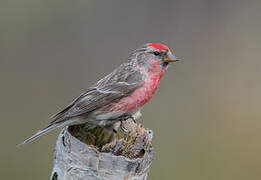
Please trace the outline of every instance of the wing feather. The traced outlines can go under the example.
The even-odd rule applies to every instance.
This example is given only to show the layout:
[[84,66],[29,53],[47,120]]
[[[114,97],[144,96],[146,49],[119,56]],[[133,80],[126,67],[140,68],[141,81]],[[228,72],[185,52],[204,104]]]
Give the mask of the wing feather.
[[135,90],[141,86],[142,82],[142,75],[139,70],[133,67],[133,65],[125,63],[120,66],[111,73],[99,81],[91,87],[84,93],[82,94],[68,106],[64,109],[52,117],[52,123],[60,122],[65,119],[86,114],[98,109],[110,103],[119,101],[120,99],[129,95]]

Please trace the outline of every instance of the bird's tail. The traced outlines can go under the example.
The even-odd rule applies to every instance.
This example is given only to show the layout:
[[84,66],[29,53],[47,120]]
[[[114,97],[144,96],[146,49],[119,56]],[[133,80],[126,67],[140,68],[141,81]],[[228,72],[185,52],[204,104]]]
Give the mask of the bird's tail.
[[21,143],[16,146],[20,146],[28,143],[32,141],[46,133],[50,131],[60,127],[64,127],[69,125],[78,124],[79,122],[79,120],[77,119],[70,119],[72,120],[68,120],[58,121],[54,122],[54,121],[50,124],[37,132],[32,136],[29,138],[25,140]]
[[18,144],[18,146],[20,146],[28,143],[32,141],[46,133],[57,128],[61,126],[63,124],[58,123],[56,124],[51,124],[36,132],[34,135],[27,139],[22,142],[23,143]]

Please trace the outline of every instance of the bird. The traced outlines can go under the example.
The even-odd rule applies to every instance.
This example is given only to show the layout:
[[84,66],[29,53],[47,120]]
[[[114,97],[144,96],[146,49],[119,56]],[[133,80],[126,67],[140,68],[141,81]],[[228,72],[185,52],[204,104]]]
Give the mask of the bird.
[[83,93],[70,104],[61,111],[51,117],[50,123],[42,129],[38,131],[31,137],[23,141],[20,145],[28,143],[34,140],[40,136],[48,132],[57,128],[62,127],[80,124],[87,124],[90,129],[94,128],[98,126],[111,128],[117,122],[121,122],[121,129],[128,132],[124,125],[124,121],[127,119],[132,119],[136,124],[136,120],[141,116],[140,110],[152,97],[158,88],[160,80],[165,73],[170,63],[179,61],[180,59],[174,55],[166,45],[159,43],[146,43],[146,44],[131,52],[127,60],[115,69],[109,74],[94,84]]

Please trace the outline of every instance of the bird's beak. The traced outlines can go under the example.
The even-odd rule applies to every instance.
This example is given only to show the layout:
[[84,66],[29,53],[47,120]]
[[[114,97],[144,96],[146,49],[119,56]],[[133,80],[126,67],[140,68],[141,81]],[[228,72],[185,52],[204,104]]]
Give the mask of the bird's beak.
[[169,62],[167,63],[172,62],[176,62],[181,60],[178,58],[169,51],[168,52],[167,54],[164,58],[164,62]]

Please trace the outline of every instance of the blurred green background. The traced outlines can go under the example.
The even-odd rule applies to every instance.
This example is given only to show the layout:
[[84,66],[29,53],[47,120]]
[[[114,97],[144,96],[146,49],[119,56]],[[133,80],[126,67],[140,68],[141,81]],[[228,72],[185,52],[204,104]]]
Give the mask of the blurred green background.
[[261,179],[261,108],[261,62],[260,58],[261,48],[261,1],[227,0],[173,0],[165,1],[153,0],[147,1],[133,0],[129,1],[61,0],[0,0],[0,85],[1,89],[0,98],[1,126],[0,132],[1,148],[0,159],[1,179],[9,179],[44,180],[49,179],[53,163],[53,148],[60,129],[44,136],[33,143],[19,148],[15,146],[47,123],[50,116],[65,106],[98,79],[109,73],[123,61],[131,51],[147,42],[162,42],[184,60],[171,66],[159,85],[160,89],[149,104],[143,109],[142,123],[154,131],[153,143],[156,153],[149,176],[151,180],[165,179],[192,180],[234,180]]

